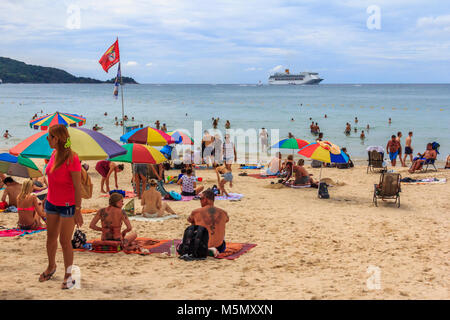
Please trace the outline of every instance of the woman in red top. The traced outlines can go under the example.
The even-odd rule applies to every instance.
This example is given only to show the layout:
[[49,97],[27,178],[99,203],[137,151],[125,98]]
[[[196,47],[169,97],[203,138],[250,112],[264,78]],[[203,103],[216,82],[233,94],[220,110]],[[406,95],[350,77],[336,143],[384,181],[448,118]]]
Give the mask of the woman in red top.
[[62,285],[62,289],[67,289],[72,287],[76,283],[71,277],[71,271],[73,263],[73,251],[71,241],[75,224],[81,227],[83,220],[81,213],[81,166],[80,161],[76,153],[71,150],[71,144],[69,134],[67,128],[63,125],[54,125],[49,130],[47,138],[50,146],[54,151],[46,168],[46,172],[48,179],[48,189],[47,200],[45,204],[45,208],[47,219],[47,244],[48,266],[46,270],[40,275],[39,282],[48,281],[56,271],[56,253],[58,245],[57,241],[58,237],[63,251],[65,270],[64,280]]

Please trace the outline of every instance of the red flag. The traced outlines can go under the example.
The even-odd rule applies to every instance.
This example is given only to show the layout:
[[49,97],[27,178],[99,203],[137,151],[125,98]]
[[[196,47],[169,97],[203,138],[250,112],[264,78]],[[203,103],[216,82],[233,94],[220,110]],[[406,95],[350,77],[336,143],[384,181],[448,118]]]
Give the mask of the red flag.
[[109,68],[110,68],[118,62],[120,61],[119,49],[118,40],[116,40],[116,42],[111,46],[108,49],[100,59],[99,62],[102,66],[105,71],[108,72]]

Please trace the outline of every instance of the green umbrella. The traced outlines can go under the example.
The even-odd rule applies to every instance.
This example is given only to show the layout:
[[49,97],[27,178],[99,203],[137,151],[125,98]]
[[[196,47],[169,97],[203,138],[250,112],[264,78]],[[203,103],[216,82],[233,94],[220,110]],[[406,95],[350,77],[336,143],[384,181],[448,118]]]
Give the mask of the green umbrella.
[[0,172],[13,176],[21,177],[26,178],[35,178],[40,177],[43,175],[41,172],[32,160],[19,156],[17,157],[7,153],[2,153],[0,156]]

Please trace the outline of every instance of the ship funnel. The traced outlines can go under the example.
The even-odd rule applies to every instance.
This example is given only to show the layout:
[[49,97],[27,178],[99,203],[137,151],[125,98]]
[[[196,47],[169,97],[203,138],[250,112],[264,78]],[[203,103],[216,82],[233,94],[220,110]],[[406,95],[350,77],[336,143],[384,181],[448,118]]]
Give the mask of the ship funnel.
[[289,69],[285,69],[285,73],[288,74],[289,74]]

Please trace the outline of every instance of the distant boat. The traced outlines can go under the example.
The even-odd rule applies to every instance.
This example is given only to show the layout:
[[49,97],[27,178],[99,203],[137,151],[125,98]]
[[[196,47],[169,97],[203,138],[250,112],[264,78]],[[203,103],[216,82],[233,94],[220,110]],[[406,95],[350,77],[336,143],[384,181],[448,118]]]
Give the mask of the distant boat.
[[289,69],[286,69],[284,73],[276,73],[270,76],[268,81],[270,85],[304,85],[317,84],[321,82],[322,80],[316,72],[302,72],[298,74],[290,74]]
[[258,86],[263,86],[262,82],[261,81],[260,79],[257,85]]

